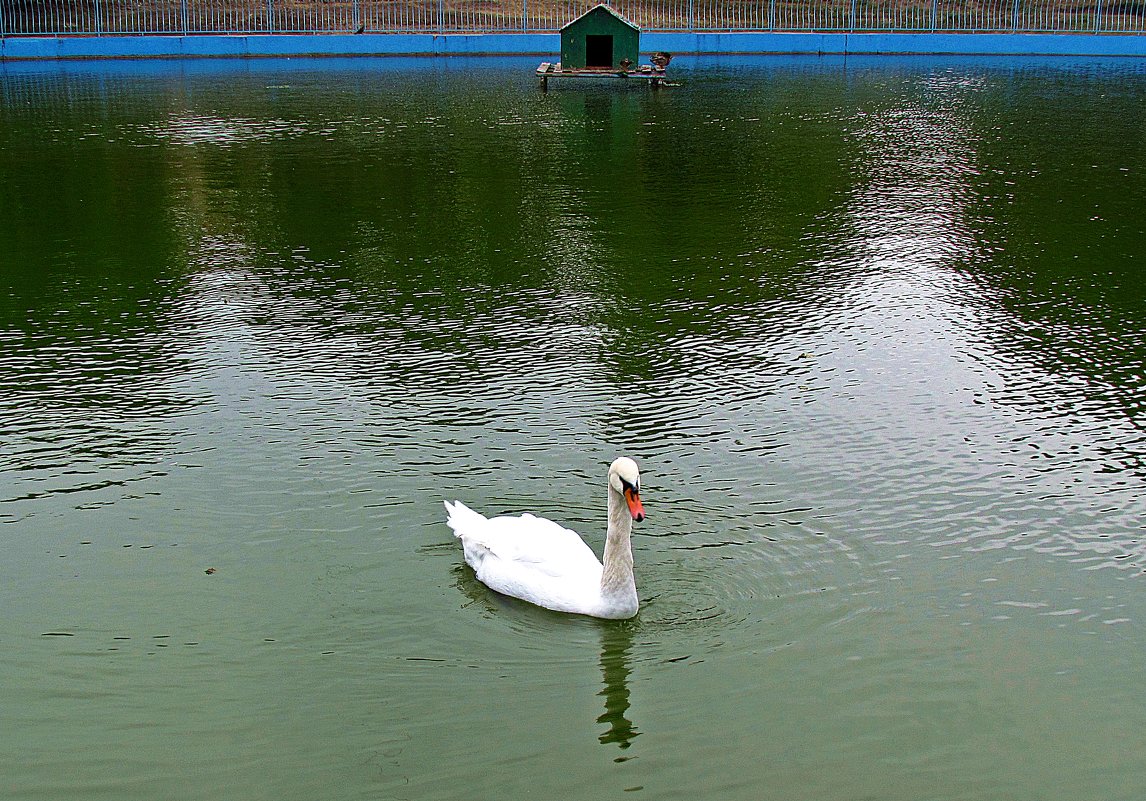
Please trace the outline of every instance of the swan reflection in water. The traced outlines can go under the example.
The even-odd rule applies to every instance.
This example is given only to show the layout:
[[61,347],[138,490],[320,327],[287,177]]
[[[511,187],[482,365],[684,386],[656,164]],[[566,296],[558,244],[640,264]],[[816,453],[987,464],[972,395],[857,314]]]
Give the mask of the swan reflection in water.
[[629,659],[633,638],[634,625],[628,622],[601,624],[601,644],[600,665],[603,676],[604,688],[597,694],[604,698],[605,710],[597,719],[598,724],[606,724],[609,728],[598,736],[602,744],[614,743],[622,749],[629,748],[633,740],[641,733],[627,716],[630,705],[630,694],[628,679],[630,672]]
[[[622,749],[628,749],[641,732],[628,717],[630,702],[629,678],[630,674],[630,654],[637,625],[632,621],[596,621],[600,636],[600,649],[599,662],[604,685],[597,695],[604,699],[604,712],[595,720],[608,728],[597,736],[602,745],[615,744]],[[501,616],[515,612],[531,624],[553,626],[555,618],[563,616],[537,608],[523,602],[492,592],[478,581],[470,569],[461,564],[457,569],[457,586],[468,599],[468,603],[479,603],[491,613]],[[565,620],[584,621],[584,618],[573,617]],[[625,761],[629,757],[618,757],[615,761]],[[442,549],[453,549],[448,545]]]

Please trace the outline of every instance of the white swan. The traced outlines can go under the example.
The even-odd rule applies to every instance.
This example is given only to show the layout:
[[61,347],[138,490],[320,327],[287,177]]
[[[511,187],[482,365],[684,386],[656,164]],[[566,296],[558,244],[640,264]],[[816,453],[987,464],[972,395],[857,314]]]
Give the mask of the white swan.
[[613,619],[629,619],[637,613],[639,604],[635,583],[630,537],[633,520],[643,521],[644,512],[639,493],[639,471],[634,460],[621,456],[610,465],[608,477],[608,527],[602,564],[578,534],[549,520],[529,514],[488,519],[457,501],[444,503],[448,513],[447,523],[462,543],[465,561],[473,568],[478,579],[493,590],[556,611]]

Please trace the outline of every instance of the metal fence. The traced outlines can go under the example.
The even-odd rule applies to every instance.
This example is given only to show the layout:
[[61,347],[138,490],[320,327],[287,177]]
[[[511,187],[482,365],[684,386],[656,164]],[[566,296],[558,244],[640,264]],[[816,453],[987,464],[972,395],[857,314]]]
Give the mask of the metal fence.
[[[53,35],[259,33],[554,32],[596,3],[585,0],[0,0],[0,36]],[[647,31],[877,31],[1146,33],[1146,0],[616,0],[612,6]]]

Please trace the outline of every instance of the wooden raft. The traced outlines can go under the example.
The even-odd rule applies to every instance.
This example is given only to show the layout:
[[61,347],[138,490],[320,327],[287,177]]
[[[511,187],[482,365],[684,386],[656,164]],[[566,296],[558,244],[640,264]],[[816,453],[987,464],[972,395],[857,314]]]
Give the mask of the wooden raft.
[[536,70],[541,91],[547,91],[549,78],[598,78],[646,81],[651,88],[660,88],[666,82],[666,74],[664,68],[655,66],[645,65],[628,69],[596,68],[572,69],[563,69],[560,63],[542,62]]

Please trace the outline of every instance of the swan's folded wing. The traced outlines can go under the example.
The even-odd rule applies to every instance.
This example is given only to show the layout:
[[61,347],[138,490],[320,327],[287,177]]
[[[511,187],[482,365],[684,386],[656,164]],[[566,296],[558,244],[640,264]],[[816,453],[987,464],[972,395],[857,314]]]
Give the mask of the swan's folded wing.
[[484,545],[500,559],[537,570],[551,576],[562,576],[587,570],[601,570],[601,564],[592,550],[577,533],[552,521],[529,514],[516,517],[496,517],[489,520],[481,538]]

